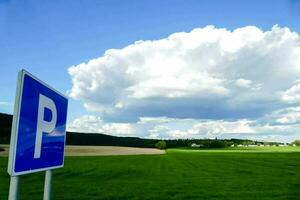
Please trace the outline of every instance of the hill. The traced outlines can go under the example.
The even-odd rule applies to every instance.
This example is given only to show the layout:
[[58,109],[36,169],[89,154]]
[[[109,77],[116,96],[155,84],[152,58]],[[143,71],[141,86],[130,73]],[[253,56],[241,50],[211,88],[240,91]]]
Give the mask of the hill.
[[12,115],[0,113],[0,144],[8,144],[10,140],[11,129],[12,121]]

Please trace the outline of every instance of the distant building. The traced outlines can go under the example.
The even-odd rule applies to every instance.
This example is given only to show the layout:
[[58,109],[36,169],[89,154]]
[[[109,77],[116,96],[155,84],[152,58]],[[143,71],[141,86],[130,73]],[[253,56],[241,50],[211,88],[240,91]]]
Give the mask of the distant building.
[[192,142],[191,147],[199,148],[201,146],[199,144],[193,143]]
[[193,143],[189,146],[196,148],[204,147],[204,145],[203,144],[199,144]]
[[257,147],[257,145],[253,144],[249,145],[246,146],[250,147]]
[[286,147],[288,145],[284,144],[280,144],[277,146],[282,147]]

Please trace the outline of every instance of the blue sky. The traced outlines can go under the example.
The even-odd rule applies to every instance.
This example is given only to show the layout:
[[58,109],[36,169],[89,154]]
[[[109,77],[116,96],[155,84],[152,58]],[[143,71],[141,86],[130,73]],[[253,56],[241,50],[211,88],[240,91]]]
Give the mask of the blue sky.
[[[0,71],[2,75],[0,81],[0,112],[11,113],[14,100],[17,74],[20,69],[24,68],[59,90],[63,92],[71,91],[74,84],[74,77],[68,73],[68,69],[81,63],[87,63],[92,59],[102,57],[105,51],[109,49],[121,49],[140,40],[157,40],[165,38],[174,33],[181,32],[189,32],[196,28],[202,28],[212,24],[216,29],[225,28],[230,31],[247,26],[254,26],[263,31],[270,31],[276,23],[281,27],[287,27],[294,32],[300,32],[300,4],[296,1],[219,1],[194,1],[190,0],[184,1],[169,0],[163,1],[66,1],[0,0]],[[212,112],[212,107],[204,106],[208,101],[197,97],[188,99],[184,98],[167,101],[163,98],[154,97],[156,104],[150,103],[158,109],[149,108],[149,98],[140,98],[138,107],[131,107],[120,112],[113,111],[114,115],[104,110],[104,104],[97,108],[91,108],[91,104],[97,102],[93,97],[96,93],[91,95],[88,99],[76,94],[70,99],[69,114],[68,119],[70,123],[83,116],[92,115],[102,122],[108,121],[110,127],[120,122],[125,126],[143,117],[166,117],[172,119],[183,119],[202,120],[208,118],[218,120],[262,120],[263,115],[277,110],[289,108],[278,103],[272,104],[268,107],[260,106],[264,103],[253,103],[254,109],[250,110],[237,108],[233,110],[226,106],[221,108],[216,112]],[[201,116],[191,112],[183,105],[188,102],[191,106],[190,110],[197,109],[201,110]],[[224,99],[214,99],[216,105]],[[148,110],[147,112],[140,113],[141,108]],[[182,123],[181,127],[186,127],[188,123]],[[235,112],[235,115],[229,115],[228,112]],[[103,130],[103,123],[98,130]],[[90,106],[83,106],[84,102]],[[161,113],[162,108],[167,108]],[[242,112],[251,113],[248,115]],[[263,113],[258,112],[262,109]]]

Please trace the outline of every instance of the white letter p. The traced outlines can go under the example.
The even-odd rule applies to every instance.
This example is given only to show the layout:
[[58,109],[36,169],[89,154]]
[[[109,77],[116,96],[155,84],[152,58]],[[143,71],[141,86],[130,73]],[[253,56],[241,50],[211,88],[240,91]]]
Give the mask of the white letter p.
[[[41,149],[43,132],[50,133],[54,130],[56,125],[57,119],[57,110],[55,104],[53,100],[41,94],[39,94],[39,104],[38,108],[37,127],[36,138],[35,143],[34,158],[40,158],[41,154]],[[44,114],[45,108],[49,109],[51,111],[52,115],[51,121],[45,121],[44,118]]]

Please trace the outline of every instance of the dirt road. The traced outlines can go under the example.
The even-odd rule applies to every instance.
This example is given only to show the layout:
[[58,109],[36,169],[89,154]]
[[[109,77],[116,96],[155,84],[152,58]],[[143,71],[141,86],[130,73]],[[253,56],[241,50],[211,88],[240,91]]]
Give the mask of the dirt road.
[[[152,148],[140,148],[126,147],[106,146],[66,146],[65,153],[66,156],[95,156],[116,155],[136,155],[157,154],[164,154],[165,152],[164,150],[160,150]],[[0,147],[5,149],[5,151],[0,151],[0,156],[8,156],[9,149],[9,145],[1,145],[0,143]]]

